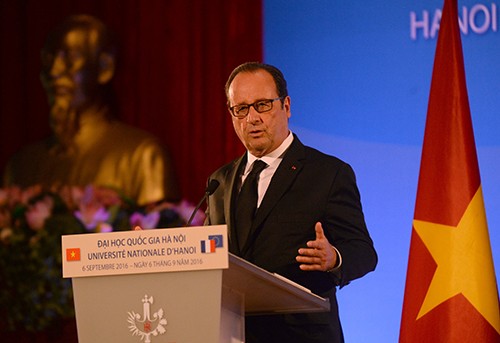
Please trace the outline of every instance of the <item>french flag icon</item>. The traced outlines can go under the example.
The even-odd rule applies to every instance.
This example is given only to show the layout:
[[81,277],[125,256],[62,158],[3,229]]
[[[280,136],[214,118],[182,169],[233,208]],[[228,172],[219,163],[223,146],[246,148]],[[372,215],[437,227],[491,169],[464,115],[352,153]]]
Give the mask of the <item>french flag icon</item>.
[[210,240],[202,240],[201,243],[201,252],[204,253],[214,253],[216,250],[216,240],[212,239],[208,239]]

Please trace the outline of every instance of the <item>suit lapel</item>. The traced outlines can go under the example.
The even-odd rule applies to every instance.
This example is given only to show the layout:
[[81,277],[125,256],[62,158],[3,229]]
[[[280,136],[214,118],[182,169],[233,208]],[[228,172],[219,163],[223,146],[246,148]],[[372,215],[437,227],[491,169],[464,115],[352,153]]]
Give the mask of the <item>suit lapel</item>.
[[239,181],[239,172],[244,166],[246,162],[246,153],[245,155],[236,160],[233,165],[230,169],[226,176],[225,181],[227,185],[224,189],[224,213],[227,223],[229,227],[228,237],[229,243],[229,250],[239,255],[239,249],[236,237],[235,231],[234,219],[232,215],[233,214],[234,196],[237,192],[236,187],[238,187]]
[[295,136],[292,144],[285,154],[284,157],[274,175],[254,219],[249,237],[242,252],[244,254],[252,244],[259,231],[258,229],[269,214],[281,198],[291,186],[299,173],[303,166],[302,160],[305,158],[304,147],[297,137]]

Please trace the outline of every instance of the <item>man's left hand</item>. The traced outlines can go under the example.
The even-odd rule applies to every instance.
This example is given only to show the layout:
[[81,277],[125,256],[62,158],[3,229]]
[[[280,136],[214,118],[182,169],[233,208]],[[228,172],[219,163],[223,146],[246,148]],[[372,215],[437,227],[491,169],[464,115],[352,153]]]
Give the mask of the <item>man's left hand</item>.
[[338,255],[336,251],[325,236],[324,231],[320,222],[317,222],[315,226],[316,238],[314,241],[307,241],[307,248],[300,248],[298,251],[299,255],[295,258],[300,264],[300,269],[306,271],[328,271],[334,268],[337,264]]

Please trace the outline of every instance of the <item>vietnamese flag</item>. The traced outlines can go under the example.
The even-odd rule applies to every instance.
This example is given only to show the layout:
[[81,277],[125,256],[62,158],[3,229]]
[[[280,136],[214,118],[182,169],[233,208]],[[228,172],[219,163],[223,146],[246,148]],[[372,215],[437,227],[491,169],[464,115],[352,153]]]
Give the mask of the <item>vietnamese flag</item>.
[[400,332],[399,343],[418,342],[434,342],[487,343],[500,342],[500,321],[498,293],[485,212],[466,84],[456,0],[445,0],[436,49],[423,146],[412,233]]
[[66,260],[69,261],[80,261],[80,248],[70,248],[66,249]]

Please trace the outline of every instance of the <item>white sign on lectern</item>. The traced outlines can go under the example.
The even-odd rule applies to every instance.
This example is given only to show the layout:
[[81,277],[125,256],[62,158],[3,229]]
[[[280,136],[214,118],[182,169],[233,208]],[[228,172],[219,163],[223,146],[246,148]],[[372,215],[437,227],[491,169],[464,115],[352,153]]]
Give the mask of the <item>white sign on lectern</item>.
[[70,235],[62,236],[63,260],[63,277],[78,277],[133,274],[217,269],[228,268],[227,229],[225,224],[218,226],[212,226],[166,229],[115,232],[111,233]]

